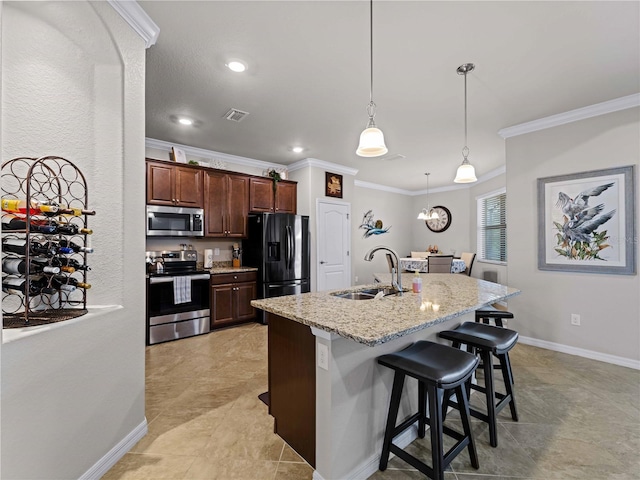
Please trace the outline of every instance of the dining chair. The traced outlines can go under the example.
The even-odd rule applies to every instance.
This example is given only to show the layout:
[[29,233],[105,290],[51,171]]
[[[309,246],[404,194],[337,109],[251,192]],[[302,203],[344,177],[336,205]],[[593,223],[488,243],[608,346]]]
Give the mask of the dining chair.
[[430,255],[428,262],[428,273],[451,273],[451,269],[453,260],[453,255],[436,255],[438,256]]
[[466,252],[462,252],[460,255],[461,261],[462,259],[465,263],[466,267],[465,271],[461,272],[461,273],[466,275],[469,276],[471,275],[471,271],[476,255],[476,253]]
[[411,258],[420,258],[424,259],[425,258],[429,258],[430,255],[429,252],[425,251],[411,251]]

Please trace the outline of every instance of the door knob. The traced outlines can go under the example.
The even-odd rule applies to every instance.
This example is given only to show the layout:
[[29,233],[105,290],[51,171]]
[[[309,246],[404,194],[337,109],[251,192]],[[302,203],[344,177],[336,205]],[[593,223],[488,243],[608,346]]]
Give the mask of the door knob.
[[323,264],[328,263],[324,261],[321,261],[318,263]]

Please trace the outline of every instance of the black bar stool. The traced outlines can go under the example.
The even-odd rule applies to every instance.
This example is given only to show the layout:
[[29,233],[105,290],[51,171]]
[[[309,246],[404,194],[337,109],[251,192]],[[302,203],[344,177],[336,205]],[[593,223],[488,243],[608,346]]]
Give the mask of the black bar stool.
[[[488,423],[489,427],[490,443],[492,447],[497,447],[497,414],[508,404],[510,408],[512,419],[518,421],[516,405],[513,387],[513,376],[508,353],[517,343],[518,333],[505,328],[480,323],[468,322],[462,324],[454,330],[440,332],[438,336],[452,341],[453,347],[458,348],[463,344],[480,355],[483,365],[485,387],[469,383],[468,387],[486,394],[487,414],[472,407],[470,409],[471,415]],[[497,356],[503,377],[506,394],[495,391],[493,371],[492,356]],[[458,408],[457,404],[449,400],[450,393],[444,402],[445,413],[448,404]]]
[[[429,477],[435,480],[444,480],[444,471],[451,461],[467,446],[472,466],[477,469],[479,464],[471,428],[467,389],[464,383],[470,383],[470,379],[478,364],[478,360],[475,355],[441,344],[425,341],[420,341],[398,352],[378,357],[377,362],[395,371],[391,397],[379,467],[382,471],[386,470],[390,451]],[[418,422],[418,436],[424,438],[427,423],[430,429],[432,456],[432,466],[430,467],[392,443],[393,439],[416,422]],[[407,375],[418,380],[418,411],[396,427],[396,422],[405,378]],[[455,393],[458,400],[464,434],[443,425],[443,400],[445,392]],[[444,455],[443,433],[459,441]],[[429,416],[427,416],[426,403],[428,398]]]
[[475,310],[475,321],[479,323],[490,324],[490,320],[493,319],[496,326],[503,327],[503,319],[511,319],[515,317],[511,312],[494,309],[488,309]]

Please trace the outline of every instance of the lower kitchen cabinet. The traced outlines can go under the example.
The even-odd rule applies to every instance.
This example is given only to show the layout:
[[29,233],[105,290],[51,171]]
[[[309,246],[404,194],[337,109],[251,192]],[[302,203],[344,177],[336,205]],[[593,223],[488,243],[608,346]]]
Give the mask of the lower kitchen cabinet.
[[220,328],[255,320],[256,316],[256,310],[250,305],[250,301],[257,298],[257,272],[240,272],[242,273],[222,274],[211,275],[211,329]]

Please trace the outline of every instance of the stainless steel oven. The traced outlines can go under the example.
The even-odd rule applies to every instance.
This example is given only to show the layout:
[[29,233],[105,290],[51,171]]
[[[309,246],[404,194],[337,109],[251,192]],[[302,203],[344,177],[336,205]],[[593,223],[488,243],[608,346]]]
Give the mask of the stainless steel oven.
[[[168,257],[162,273],[149,273],[147,281],[147,328],[146,343],[150,345],[206,333],[210,332],[210,274],[205,271],[199,271],[195,269],[195,261],[182,261]],[[157,252],[165,254],[183,254],[191,251],[184,252]]]

